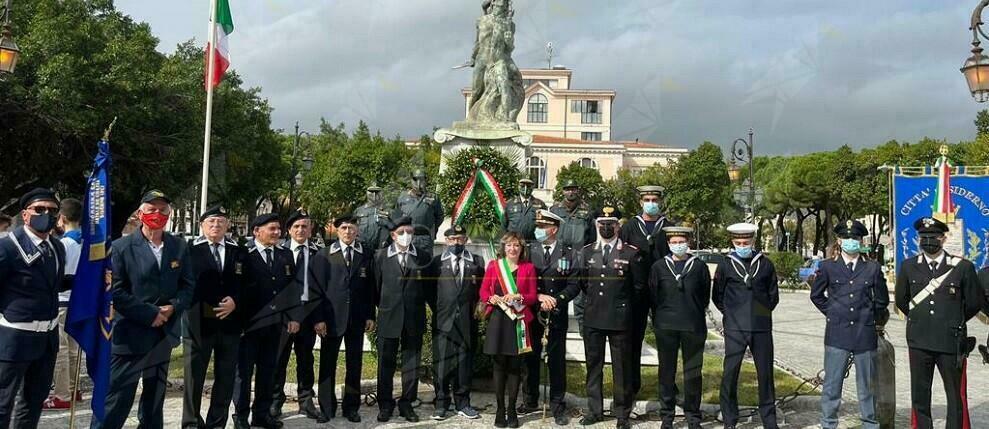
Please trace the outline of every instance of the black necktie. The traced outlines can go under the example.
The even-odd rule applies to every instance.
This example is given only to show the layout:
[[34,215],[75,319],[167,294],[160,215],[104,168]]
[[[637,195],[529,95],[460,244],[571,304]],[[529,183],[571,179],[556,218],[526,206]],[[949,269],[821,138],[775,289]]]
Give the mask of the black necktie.
[[612,247],[609,243],[604,246],[604,251],[603,256],[605,263],[609,259]]
[[453,262],[453,271],[455,278],[459,285],[460,279],[461,270],[460,267],[460,258],[458,257],[454,257]]
[[347,246],[344,253],[346,265],[349,267],[352,263],[352,247],[348,246]]
[[270,248],[266,249],[265,250],[266,260],[269,270],[273,270],[273,250]]
[[304,255],[305,247],[301,246],[296,248],[296,265],[301,267],[304,262]]
[[43,260],[45,264],[45,268],[51,275],[51,277],[55,277],[57,270],[57,262],[55,258],[51,248],[47,241],[43,241],[37,246],[41,252]]
[[850,271],[854,271],[854,264],[853,262],[849,262],[848,261],[847,266],[849,270]]
[[219,251],[219,243],[213,243],[212,246],[212,252],[215,262],[217,266],[218,270],[222,271],[223,270],[222,261]]
[[405,252],[401,252],[399,260],[400,260],[400,265],[403,270],[406,269],[407,264],[406,257],[407,259],[407,255]]
[[551,258],[551,246],[544,246],[544,262],[548,262]]
[[938,262],[936,261],[932,261],[929,263],[932,274],[933,273],[937,271]]

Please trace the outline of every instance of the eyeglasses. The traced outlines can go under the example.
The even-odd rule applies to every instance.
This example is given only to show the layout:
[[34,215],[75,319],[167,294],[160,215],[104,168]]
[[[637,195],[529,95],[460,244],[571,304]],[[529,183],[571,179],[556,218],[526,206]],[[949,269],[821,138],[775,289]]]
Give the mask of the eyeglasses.
[[59,210],[59,207],[41,206],[35,206],[27,209],[32,211],[36,214],[40,215],[48,213],[49,214],[57,214]]

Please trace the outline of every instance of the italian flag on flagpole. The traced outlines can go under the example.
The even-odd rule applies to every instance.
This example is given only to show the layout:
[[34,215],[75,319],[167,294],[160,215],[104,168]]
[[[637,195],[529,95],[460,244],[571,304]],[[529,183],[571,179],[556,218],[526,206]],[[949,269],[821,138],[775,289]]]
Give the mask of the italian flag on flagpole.
[[228,41],[228,35],[232,33],[234,29],[232,17],[228,0],[214,0],[213,14],[211,18],[212,36],[206,47],[206,59],[207,63],[205,68],[207,88],[213,88],[220,84],[230,64]]

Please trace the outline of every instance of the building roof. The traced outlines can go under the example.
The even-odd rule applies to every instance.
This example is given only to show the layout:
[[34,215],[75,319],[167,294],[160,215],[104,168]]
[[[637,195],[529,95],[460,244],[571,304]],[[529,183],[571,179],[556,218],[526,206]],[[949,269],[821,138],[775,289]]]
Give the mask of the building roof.
[[549,136],[541,135],[533,135],[533,144],[542,145],[579,146],[593,147],[606,146],[608,147],[621,146],[627,149],[642,149],[646,150],[651,149],[668,151],[671,150],[677,151],[681,148],[675,148],[664,145],[640,141],[590,141]]

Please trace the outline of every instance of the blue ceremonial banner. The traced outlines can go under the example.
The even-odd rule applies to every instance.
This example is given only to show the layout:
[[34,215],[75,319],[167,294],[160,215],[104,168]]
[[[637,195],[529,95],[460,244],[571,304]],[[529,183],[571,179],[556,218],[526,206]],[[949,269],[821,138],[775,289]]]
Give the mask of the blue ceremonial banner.
[[[987,264],[987,244],[989,244],[989,176],[981,175],[967,175],[964,167],[959,167],[958,172],[950,176],[950,194],[957,211],[954,221],[948,223],[949,231],[945,249],[948,253],[970,259],[978,268]],[[937,172],[925,167],[922,175],[907,175],[898,169],[893,177],[893,190],[894,218],[892,239],[897,272],[902,262],[919,253],[919,240],[912,224],[919,218],[932,216],[938,179]]]
[[94,161],[93,170],[88,182],[82,221],[82,250],[73,285],[73,289],[68,309],[65,331],[74,338],[86,355],[87,371],[94,384],[92,404],[94,419],[102,421],[104,417],[104,404],[110,377],[110,338],[112,325],[110,283],[111,273],[110,246],[110,182],[109,173],[111,162],[109,145],[104,139],[98,143],[98,153]]

